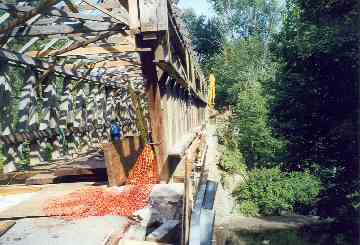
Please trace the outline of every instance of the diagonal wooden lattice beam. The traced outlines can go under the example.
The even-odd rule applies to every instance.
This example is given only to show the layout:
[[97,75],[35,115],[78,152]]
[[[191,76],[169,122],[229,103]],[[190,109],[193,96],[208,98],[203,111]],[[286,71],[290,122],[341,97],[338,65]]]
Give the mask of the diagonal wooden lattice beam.
[[[62,0],[44,0],[42,1],[41,1],[38,7],[26,13],[21,17],[19,17],[14,20],[7,23],[4,27],[0,27],[0,34],[7,34],[8,33],[17,26],[25,24],[27,21],[39,14],[45,11],[50,7],[56,4]],[[6,35],[4,35],[0,40],[0,46],[1,46],[5,43],[7,38]]]
[[[111,36],[119,33],[119,31],[109,31],[109,32],[101,34],[93,38],[82,41],[79,41],[73,44],[68,47],[57,51],[52,53],[51,56],[54,57],[71,51],[85,46],[98,41],[101,40],[102,40]],[[41,81],[45,79],[53,72],[55,65],[49,67],[41,76],[39,80]]]
[[100,11],[106,15],[120,22],[120,23],[124,23],[128,25],[128,19],[130,18],[125,18],[115,13],[111,12],[104,8],[96,4],[95,4],[88,0],[83,0],[81,1],[92,7]]

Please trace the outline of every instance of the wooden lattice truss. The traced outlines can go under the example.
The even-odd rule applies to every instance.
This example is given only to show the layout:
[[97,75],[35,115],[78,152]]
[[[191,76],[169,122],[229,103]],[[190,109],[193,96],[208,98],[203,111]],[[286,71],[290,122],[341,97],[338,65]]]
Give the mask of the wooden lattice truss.
[[[153,126],[163,121],[162,110],[159,106],[160,90],[169,94],[167,104],[171,106],[169,101],[184,100],[184,104],[203,109],[206,105],[206,82],[196,62],[188,41],[182,31],[183,26],[176,13],[176,8],[166,0],[62,0],[0,2],[0,120],[0,140],[6,159],[8,170],[12,170],[21,157],[24,143],[30,144],[30,162],[42,162],[46,144],[53,145],[53,159],[64,153],[64,141],[68,142],[66,146],[67,155],[86,150],[90,144],[100,143],[107,139],[110,121],[116,118],[122,122],[125,135],[138,133],[135,125],[136,117],[128,91],[129,84],[134,88],[140,99],[155,141],[161,141],[165,133]],[[166,152],[163,145],[158,151]]]

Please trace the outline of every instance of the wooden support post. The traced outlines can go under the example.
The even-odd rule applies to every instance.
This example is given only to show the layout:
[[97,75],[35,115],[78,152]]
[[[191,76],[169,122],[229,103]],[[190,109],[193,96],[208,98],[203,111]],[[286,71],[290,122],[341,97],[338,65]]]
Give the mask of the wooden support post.
[[143,72],[145,76],[146,80],[146,90],[148,102],[148,106],[152,136],[152,140],[156,145],[154,146],[157,160],[160,177],[161,181],[167,182],[170,176],[169,175],[168,156],[165,129],[166,124],[164,118],[163,108],[165,105],[161,103],[161,97],[162,97],[157,79],[156,68],[153,62],[155,58],[153,53],[147,53],[149,54],[142,53],[141,58],[143,66]]
[[129,22],[130,30],[131,30],[133,34],[138,33],[140,28],[139,15],[139,11],[138,0],[128,0],[129,14]]

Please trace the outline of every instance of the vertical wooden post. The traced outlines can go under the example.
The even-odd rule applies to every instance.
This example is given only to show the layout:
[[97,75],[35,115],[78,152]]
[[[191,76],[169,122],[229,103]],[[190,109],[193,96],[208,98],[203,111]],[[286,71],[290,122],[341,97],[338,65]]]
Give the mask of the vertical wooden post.
[[148,100],[148,105],[152,138],[155,144],[154,147],[155,149],[160,177],[161,180],[167,182],[169,178],[168,155],[165,131],[165,125],[163,111],[163,106],[161,102],[161,94],[157,76],[156,72],[156,68],[153,62],[155,58],[153,53],[142,53],[141,58],[143,66],[143,72],[145,76],[146,80],[146,92]]
[[[1,135],[10,135],[13,133],[12,120],[11,107],[12,99],[11,97],[12,89],[10,85],[10,80],[7,74],[8,70],[8,63],[1,61],[0,64],[0,115],[1,121],[0,123],[1,127],[0,131]],[[17,158],[16,146],[10,145],[4,145],[2,151],[2,152],[6,159],[5,160],[4,173],[12,172],[17,170],[16,165],[16,156]]]
[[138,33],[139,31],[140,26],[139,17],[139,11],[138,0],[128,0],[129,14],[129,20],[130,30],[134,33]]

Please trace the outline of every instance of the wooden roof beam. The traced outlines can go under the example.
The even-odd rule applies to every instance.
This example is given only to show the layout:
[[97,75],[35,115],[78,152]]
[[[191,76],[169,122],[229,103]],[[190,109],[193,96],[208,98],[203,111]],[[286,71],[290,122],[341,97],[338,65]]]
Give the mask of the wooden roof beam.
[[59,51],[54,51],[47,53],[42,53],[38,51],[33,51],[26,53],[28,56],[33,57],[38,57],[59,56],[84,56],[88,55],[107,54],[119,53],[128,52],[146,52],[151,51],[151,48],[134,48],[133,46],[129,45],[118,45],[116,46],[110,46],[94,47],[90,47],[78,48],[61,54],[57,54],[55,53]]
[[[44,14],[48,16],[52,16],[61,17],[71,18],[81,20],[100,21],[98,22],[110,21],[102,17],[90,14],[69,12],[53,7],[49,7]],[[28,12],[35,10],[37,8],[30,6],[17,6],[13,4],[8,4],[0,3],[0,9],[6,11],[12,15],[13,16],[17,17],[21,17],[25,15]]]
[[118,60],[120,61],[102,61],[94,63],[82,64],[76,64],[78,65],[72,64],[66,64],[65,67],[67,67],[70,69],[85,69],[104,68],[112,68],[121,67],[134,66],[141,67],[141,64],[137,62],[133,62],[122,60]]
[[65,4],[68,6],[71,11],[75,13],[79,13],[80,12],[77,6],[73,1],[74,0],[64,0]]
[[[59,0],[44,0],[43,2],[42,0],[38,7],[30,11],[25,13],[24,16],[17,18],[14,20],[7,23],[4,27],[0,27],[0,34],[6,34],[12,31],[16,26],[21,25],[25,23],[32,18],[43,12],[50,7],[61,1]],[[3,35],[1,38],[0,44],[4,44],[5,43],[6,35]]]
[[104,8],[99,5],[95,4],[88,0],[83,0],[81,1],[87,4],[95,9],[100,11],[106,15],[116,20],[120,23],[125,23],[123,24],[129,25],[129,18],[128,13],[126,17],[125,17],[113,12],[111,12]]
[[73,70],[65,67],[42,61],[38,60],[36,60],[28,56],[23,54],[17,53],[1,48],[0,49],[0,59],[6,60],[15,63],[23,64],[31,67],[40,69],[41,70],[47,70],[51,68],[52,68],[54,72],[55,72],[73,77],[79,79],[84,79],[92,81],[97,82],[101,81],[101,77],[100,75],[99,79],[95,79],[95,77],[90,77],[87,75],[89,71]]
[[112,30],[118,30],[119,32],[124,30],[123,26],[110,22],[86,22],[81,24],[65,24],[44,26],[36,25],[16,27],[8,33],[0,35],[0,37],[11,37],[34,36],[48,36],[52,35],[61,34],[90,33],[102,32]]

